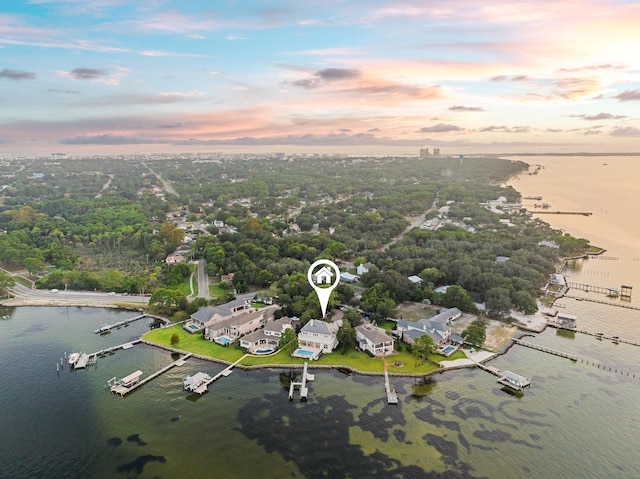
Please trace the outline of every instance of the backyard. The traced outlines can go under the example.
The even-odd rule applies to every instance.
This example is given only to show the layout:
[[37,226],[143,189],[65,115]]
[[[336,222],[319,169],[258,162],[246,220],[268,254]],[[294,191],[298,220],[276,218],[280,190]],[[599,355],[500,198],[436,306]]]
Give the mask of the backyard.
[[[204,356],[223,360],[229,362],[234,362],[242,357],[244,352],[234,345],[225,347],[204,339],[201,334],[191,334],[183,330],[180,324],[167,328],[160,328],[149,331],[142,337],[147,341]],[[425,374],[438,369],[437,362],[445,360],[452,360],[465,356],[460,351],[449,358],[436,354],[430,355],[430,360],[423,363],[408,351],[403,349],[395,354],[386,358],[389,373]],[[338,351],[322,355],[314,364],[341,367],[349,367],[361,372],[384,372],[384,364],[382,358],[374,358],[363,352],[359,352],[354,349],[343,354]],[[246,366],[252,366],[265,364],[274,365],[300,365],[304,363],[304,359],[291,357],[284,351],[279,351],[274,354],[266,356],[247,356],[240,364]],[[171,345],[171,338],[175,333],[178,338],[177,344]]]

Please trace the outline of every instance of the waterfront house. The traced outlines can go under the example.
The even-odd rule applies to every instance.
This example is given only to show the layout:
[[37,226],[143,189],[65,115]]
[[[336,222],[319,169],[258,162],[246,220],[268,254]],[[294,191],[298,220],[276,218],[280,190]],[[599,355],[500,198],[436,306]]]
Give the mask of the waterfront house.
[[413,345],[416,339],[426,334],[431,337],[440,353],[448,356],[454,353],[463,342],[463,338],[457,333],[453,333],[449,324],[455,319],[461,316],[461,311],[457,308],[450,308],[439,313],[431,318],[422,319],[416,322],[401,320],[397,322],[396,329],[396,334],[407,344]]
[[240,346],[246,349],[253,354],[258,353],[258,354],[276,351],[280,338],[286,329],[292,329],[291,321],[288,317],[284,317],[277,320],[269,320],[263,328],[246,335],[240,338]]
[[251,293],[246,295],[240,296],[234,300],[219,306],[211,306],[203,307],[191,315],[188,321],[184,324],[183,329],[191,333],[202,331],[206,323],[211,320],[214,316],[227,317],[237,312],[251,308],[249,301],[253,296]]
[[243,336],[253,332],[265,325],[268,320],[273,317],[276,307],[267,307],[256,310],[252,308],[244,309],[233,313],[229,316],[215,315],[204,325],[204,338],[224,345],[228,345]]
[[386,356],[394,353],[394,344],[393,340],[383,329],[368,323],[355,327],[356,335],[356,340],[359,348],[364,351],[368,351],[375,356]]
[[320,320],[313,319],[304,325],[298,334],[298,338],[299,348],[315,352],[329,353],[335,349],[338,344],[337,335],[337,331],[342,324],[341,320],[331,323]]

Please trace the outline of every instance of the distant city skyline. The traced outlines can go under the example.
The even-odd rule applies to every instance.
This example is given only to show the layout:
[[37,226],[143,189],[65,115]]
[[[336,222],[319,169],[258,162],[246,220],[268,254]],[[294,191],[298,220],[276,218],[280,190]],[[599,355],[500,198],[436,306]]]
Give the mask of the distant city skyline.
[[47,155],[57,151],[69,155],[168,152],[303,152],[359,154],[419,154],[420,148],[439,149],[443,156],[468,153],[627,152],[640,151],[640,61],[636,47],[640,42],[640,3],[628,0],[540,1],[535,2],[378,0],[273,1],[113,0],[8,0],[0,10],[0,155]]

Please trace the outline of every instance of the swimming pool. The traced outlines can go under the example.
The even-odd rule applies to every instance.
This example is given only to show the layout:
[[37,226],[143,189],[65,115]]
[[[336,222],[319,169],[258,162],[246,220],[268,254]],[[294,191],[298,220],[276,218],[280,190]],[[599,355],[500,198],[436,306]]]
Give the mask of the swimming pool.
[[232,341],[231,339],[225,336],[220,336],[222,337],[215,338],[215,341],[221,344],[226,345],[230,344]]
[[197,325],[193,324],[189,324],[188,326],[187,324],[187,328],[194,332],[199,330],[199,327]]
[[295,352],[295,354],[311,357],[314,355],[314,352],[301,349],[297,349]]
[[444,349],[444,353],[447,354],[449,354],[455,351],[455,347],[451,346],[448,346],[448,347]]
[[268,354],[273,352],[273,349],[260,349],[255,351],[255,354]]

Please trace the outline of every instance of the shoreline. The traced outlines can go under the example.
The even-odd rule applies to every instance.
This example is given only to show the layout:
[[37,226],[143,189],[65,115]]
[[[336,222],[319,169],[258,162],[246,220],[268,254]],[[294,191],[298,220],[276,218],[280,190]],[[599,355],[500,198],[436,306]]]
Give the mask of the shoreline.
[[0,300],[0,306],[5,307],[90,307],[112,309],[121,309],[131,311],[144,311],[142,304],[128,303],[109,301],[91,301],[60,299],[56,300],[50,299],[42,299],[18,297],[8,299]]
[[[455,370],[479,367],[478,364],[483,364],[499,356],[505,354],[516,342],[510,339],[508,347],[504,347],[500,352],[492,353],[487,357],[479,361],[463,364],[458,364],[448,367],[443,366],[435,370],[422,373],[409,373],[387,372],[386,374],[393,377],[422,378]],[[202,355],[156,343],[140,338],[141,343],[149,346],[154,347],[178,354],[190,354],[195,358],[228,366],[235,363],[221,359]],[[308,362],[308,368],[317,369],[328,369],[345,370],[352,374],[367,376],[377,376],[384,377],[386,372],[368,371],[362,371],[347,365],[339,365],[313,364],[313,362]],[[266,369],[302,369],[305,364],[263,364],[247,366],[237,362],[234,367],[247,371]]]

